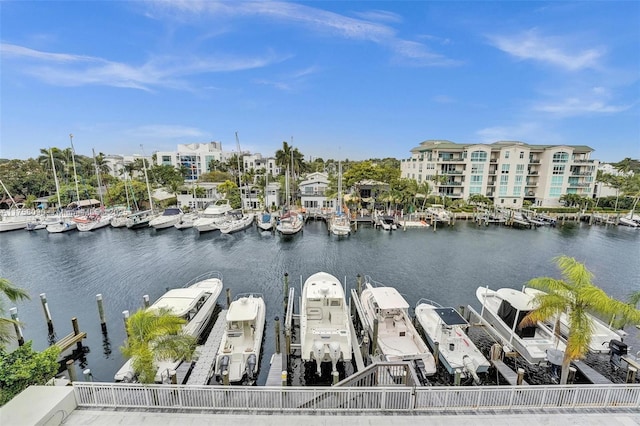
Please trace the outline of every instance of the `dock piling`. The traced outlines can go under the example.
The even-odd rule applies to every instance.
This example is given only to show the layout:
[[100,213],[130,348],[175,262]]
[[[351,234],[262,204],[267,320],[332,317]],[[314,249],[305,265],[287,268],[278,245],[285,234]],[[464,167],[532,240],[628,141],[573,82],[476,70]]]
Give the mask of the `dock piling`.
[[229,374],[228,370],[224,370],[222,374],[223,381],[223,385],[228,386],[229,384]]
[[372,352],[371,352],[374,356],[377,351],[377,345],[378,331],[379,325],[378,320],[376,317],[373,321],[373,327],[372,348]]
[[96,297],[101,328],[103,334],[107,332],[107,328],[104,309],[103,304],[103,298],[102,294],[97,294]]
[[283,303],[285,307],[285,309],[288,303],[289,285],[289,277],[288,272],[285,272],[284,275],[284,283],[283,281],[284,287],[284,301]]
[[228,288],[226,290],[226,297],[227,309],[231,308],[230,307],[231,301],[231,290],[232,289]]
[[122,311],[123,317],[125,332],[127,335],[128,337],[128,329],[127,324],[130,314],[128,310]]
[[517,379],[516,384],[518,385],[522,385],[524,377],[524,372],[526,371],[522,368],[518,368],[517,371]]
[[434,354],[433,354],[435,362],[435,365],[438,366],[439,362],[439,343],[440,342],[436,341],[434,343]]
[[146,308],[144,309],[149,308],[150,304],[149,296],[150,295],[146,294],[144,295],[143,296],[143,307]]
[[[77,318],[73,316],[72,320],[71,318],[73,331],[74,336],[77,336],[81,334],[79,327]],[[82,341],[81,339],[77,341],[76,346],[77,344],[77,349],[80,350],[82,349]]]
[[454,386],[460,386],[461,382],[461,371],[459,368],[455,370],[454,377]]
[[40,293],[40,297],[44,312],[46,321],[47,321],[48,330],[50,334],[54,332],[54,326],[51,318],[51,314],[48,305],[45,293]]
[[630,366],[629,365],[626,379],[626,383],[634,383],[636,380],[637,372],[637,368]]
[[357,289],[358,295],[361,295],[362,287],[362,276],[359,274],[358,273],[356,277],[357,285]]
[[12,307],[14,308],[10,308],[10,312],[11,318],[14,322],[14,327],[17,339],[18,345],[20,346],[24,345],[24,339],[21,327],[20,328],[17,310],[17,307]]
[[288,374],[286,370],[283,370],[281,374],[281,378],[282,386],[285,387],[287,386],[287,376]]
[[338,371],[333,371],[332,374],[332,381],[333,385],[336,385],[339,381],[339,375]]
[[275,324],[275,346],[276,354],[280,354],[280,321],[278,316],[276,316],[274,320]]
[[66,362],[66,367],[68,374],[70,382],[74,382],[77,381],[76,373],[75,368],[75,362],[72,358]]
[[87,382],[91,382],[93,381],[93,377],[91,371],[92,370],[88,368],[84,370],[83,371],[84,380]]

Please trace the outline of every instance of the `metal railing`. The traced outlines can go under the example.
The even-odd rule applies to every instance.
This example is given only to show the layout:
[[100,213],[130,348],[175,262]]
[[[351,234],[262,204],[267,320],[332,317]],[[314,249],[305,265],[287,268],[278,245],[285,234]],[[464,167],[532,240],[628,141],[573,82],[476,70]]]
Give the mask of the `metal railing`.
[[548,408],[577,409],[640,409],[640,386],[627,384],[597,385],[499,386],[465,387],[378,387],[374,388],[352,387],[259,387],[164,385],[147,385],[119,383],[75,382],[73,385],[79,408],[115,408],[119,409],[146,408],[169,410],[204,410],[246,413],[248,411],[286,413],[327,410],[333,413],[374,412],[397,412],[418,414],[433,411],[444,412],[462,410],[480,411],[503,410],[536,410]]

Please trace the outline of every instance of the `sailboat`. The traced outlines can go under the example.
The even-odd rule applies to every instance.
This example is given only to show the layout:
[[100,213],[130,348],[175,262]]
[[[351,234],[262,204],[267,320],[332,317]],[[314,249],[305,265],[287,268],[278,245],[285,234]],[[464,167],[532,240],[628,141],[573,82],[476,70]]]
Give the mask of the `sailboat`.
[[143,169],[149,200],[150,206],[150,210],[139,211],[128,216],[126,221],[126,225],[128,229],[137,229],[149,227],[149,222],[155,218],[154,206],[149,184],[146,164],[146,160],[144,157],[144,151],[142,156],[143,165]]
[[258,228],[263,231],[269,231],[273,229],[274,222],[273,217],[269,211],[267,206],[268,206],[267,194],[268,192],[268,186],[269,182],[268,179],[269,173],[266,174],[266,179],[264,192],[265,192],[264,196],[265,200],[264,199],[265,208],[264,212],[256,215],[256,220]]
[[[60,220],[55,223],[49,224],[46,228],[49,233],[60,233],[69,231],[77,229],[77,225],[70,217],[65,217],[61,215]],[[52,166],[56,188],[57,197],[58,201],[58,208],[62,210],[62,205],[61,200],[59,183],[55,166],[52,149],[50,148],[49,150]]]
[[343,236],[350,235],[351,231],[351,225],[348,213],[343,211],[342,206],[343,206],[342,183],[342,173],[341,164],[339,161],[338,188],[338,203],[336,211],[330,218],[328,224],[329,232],[337,236]]
[[95,150],[92,149],[94,165],[98,187],[99,196],[102,209],[101,213],[95,213],[88,215],[83,219],[76,218],[77,227],[79,231],[83,232],[95,230],[110,225],[113,215],[113,214],[104,212],[104,203],[101,188],[102,188],[102,184],[100,175],[95,156]]
[[[304,222],[302,215],[296,211],[292,210],[289,203],[279,218],[276,230],[283,236],[296,234],[302,229]],[[289,171],[288,169],[285,178],[287,204],[290,200],[289,179]]]

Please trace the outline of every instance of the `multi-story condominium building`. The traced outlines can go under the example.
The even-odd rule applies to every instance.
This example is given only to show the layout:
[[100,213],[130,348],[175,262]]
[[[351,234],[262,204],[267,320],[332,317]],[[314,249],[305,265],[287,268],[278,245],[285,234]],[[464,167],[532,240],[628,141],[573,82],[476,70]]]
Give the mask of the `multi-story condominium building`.
[[[123,178],[124,175],[125,165],[133,163],[137,159],[141,159],[144,157],[142,155],[105,155],[104,159],[106,164],[109,168],[109,174],[115,177],[119,178]],[[151,158],[145,156],[146,166],[149,167],[152,165]],[[138,177],[143,176],[142,172],[135,172],[133,177]]]
[[221,162],[225,160],[221,142],[213,142],[203,143],[177,144],[177,152],[165,152],[159,151],[155,152],[157,165],[170,165],[174,167],[185,166],[188,170],[188,174],[185,181],[195,181],[204,173],[211,172],[211,161],[213,160]]
[[276,164],[276,161],[274,157],[262,157],[262,155],[258,153],[254,154],[243,154],[242,159],[243,165],[243,169],[246,171],[253,169],[256,173],[260,173],[262,169],[268,174],[272,176],[276,176],[280,174],[281,170]]
[[440,195],[455,199],[468,199],[470,195],[479,194],[489,197],[496,206],[520,208],[525,200],[530,201],[532,205],[552,207],[561,205],[559,199],[564,194],[577,194],[591,197],[593,194],[598,161],[589,159],[593,149],[587,146],[577,145],[531,145],[516,141],[502,141],[491,144],[461,144],[443,140],[427,140],[411,150],[411,158],[402,160],[401,165],[401,177],[415,180],[419,183],[427,181],[432,186],[432,195]]

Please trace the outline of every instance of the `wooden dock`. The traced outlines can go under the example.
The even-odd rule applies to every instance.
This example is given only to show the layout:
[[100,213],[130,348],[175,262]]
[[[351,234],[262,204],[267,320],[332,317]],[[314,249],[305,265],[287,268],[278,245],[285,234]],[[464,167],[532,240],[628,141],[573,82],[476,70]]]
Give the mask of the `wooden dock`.
[[73,332],[67,335],[53,344],[60,348],[60,353],[63,353],[74,345],[77,345],[78,349],[81,349],[82,345],[82,340],[87,336],[86,332],[81,332],[78,325],[77,318],[73,317],[71,321],[72,321]]
[[[500,360],[491,360],[492,365],[497,369],[500,374],[509,384],[513,386],[517,385],[518,377],[517,373],[515,372],[502,361]],[[523,378],[521,385],[530,385]]]
[[218,350],[223,336],[225,332],[227,323],[226,318],[227,310],[225,309],[220,311],[217,319],[204,345],[201,346],[200,355],[187,382],[188,385],[204,385],[208,384],[209,380],[214,374],[215,362]]
[[270,367],[265,385],[266,386],[281,386],[283,379],[282,375],[283,369],[283,353],[274,353],[271,358]]
[[609,385],[613,383],[608,379],[598,372],[581,361],[579,360],[573,360],[572,364],[583,376],[593,384],[602,384]]

